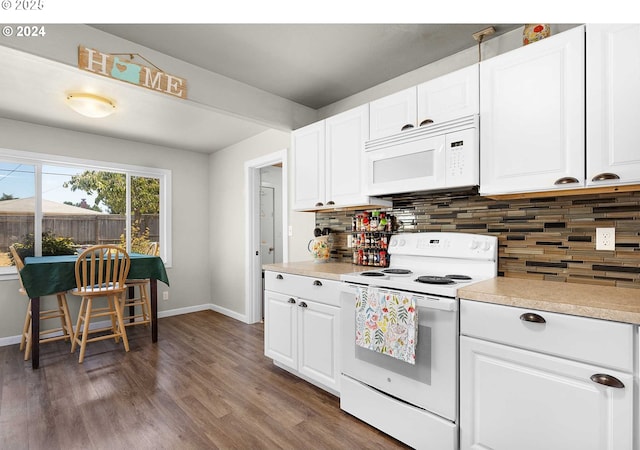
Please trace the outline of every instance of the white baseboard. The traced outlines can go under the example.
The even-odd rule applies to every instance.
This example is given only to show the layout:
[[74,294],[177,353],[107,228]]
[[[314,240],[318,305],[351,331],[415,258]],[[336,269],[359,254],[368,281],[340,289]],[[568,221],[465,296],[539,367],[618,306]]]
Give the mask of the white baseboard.
[[[212,304],[202,304],[202,305],[166,310],[158,312],[158,318],[162,318],[207,310],[211,310],[222,314],[243,322],[248,323],[246,315],[240,314],[234,311]],[[21,335],[14,335],[16,336],[11,336],[0,338],[0,347],[17,344],[19,344],[21,339]],[[106,321],[91,323],[90,329],[92,329],[109,326],[110,322]]]

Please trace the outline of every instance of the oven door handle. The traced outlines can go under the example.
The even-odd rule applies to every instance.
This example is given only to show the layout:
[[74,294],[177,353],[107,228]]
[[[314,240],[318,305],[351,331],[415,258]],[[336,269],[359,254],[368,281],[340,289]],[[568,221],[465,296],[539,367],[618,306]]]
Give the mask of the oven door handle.
[[420,302],[420,307],[423,308],[433,309],[445,311],[456,311],[458,303],[456,299],[448,298],[441,298],[429,296],[418,296],[424,300]]
[[[456,311],[458,308],[458,302],[455,298],[438,297],[422,294],[413,293],[411,294],[419,300],[419,307],[422,308],[439,310],[444,311]],[[396,291],[373,285],[361,285],[346,283],[342,283],[340,287],[341,292],[355,295],[357,288],[375,288],[381,292],[396,293],[404,293],[401,291]]]

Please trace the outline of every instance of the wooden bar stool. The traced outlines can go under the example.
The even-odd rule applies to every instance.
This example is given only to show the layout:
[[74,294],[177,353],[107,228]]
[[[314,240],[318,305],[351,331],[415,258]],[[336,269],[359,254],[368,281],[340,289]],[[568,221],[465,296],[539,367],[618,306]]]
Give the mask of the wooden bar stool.
[[[44,310],[40,312],[40,321],[59,319],[60,327],[45,330],[40,332],[40,343],[52,342],[62,340],[71,340],[73,336],[73,331],[66,296],[64,292],[56,293],[57,301],[57,309]],[[31,300],[29,300],[22,333],[20,345],[20,351],[25,350],[24,360],[28,360],[31,355],[32,342],[31,329],[31,322],[32,318],[31,309]],[[19,292],[24,295],[27,295],[20,276],[20,272],[25,265],[13,244],[9,248],[19,274],[20,286]]]
[[[127,288],[125,282],[130,266],[130,258],[127,252],[120,247],[113,245],[97,245],[89,248],[80,254],[75,264],[76,288],[70,292],[75,296],[81,297],[81,303],[72,344],[71,353],[75,352],[76,346],[80,345],[79,363],[83,363],[87,343],[113,338],[117,344],[121,337],[126,353],[130,350],[123,319],[123,301],[124,293]],[[90,330],[91,319],[109,318],[111,326]],[[101,307],[94,307],[94,300],[98,298],[106,298],[108,305]],[[102,333],[95,337],[89,338],[89,335]]]

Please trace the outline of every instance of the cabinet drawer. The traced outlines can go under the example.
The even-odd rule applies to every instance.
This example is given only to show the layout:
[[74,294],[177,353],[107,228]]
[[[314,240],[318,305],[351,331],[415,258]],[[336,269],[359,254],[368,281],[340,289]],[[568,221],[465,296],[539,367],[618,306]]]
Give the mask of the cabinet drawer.
[[462,300],[460,308],[460,331],[462,335],[469,336],[549,354],[630,372],[633,372],[633,348],[634,330],[632,325],[602,320],[479,302]]
[[339,289],[341,282],[319,278],[291,274],[279,272],[265,271],[265,289],[270,291],[282,293],[294,297],[299,297],[335,306],[339,306]]

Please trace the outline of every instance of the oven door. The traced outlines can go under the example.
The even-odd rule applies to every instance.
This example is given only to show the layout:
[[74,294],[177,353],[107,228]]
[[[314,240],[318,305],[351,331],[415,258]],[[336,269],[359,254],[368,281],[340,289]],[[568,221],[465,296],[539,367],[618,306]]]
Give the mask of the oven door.
[[358,288],[364,286],[344,283],[341,295],[341,340],[343,344],[341,353],[342,373],[352,378],[387,394],[424,409],[452,421],[457,421],[457,400],[458,304],[457,299],[419,294],[414,294],[418,307],[418,341],[416,351],[416,364],[412,365],[389,356],[360,347],[355,342],[355,302]]

